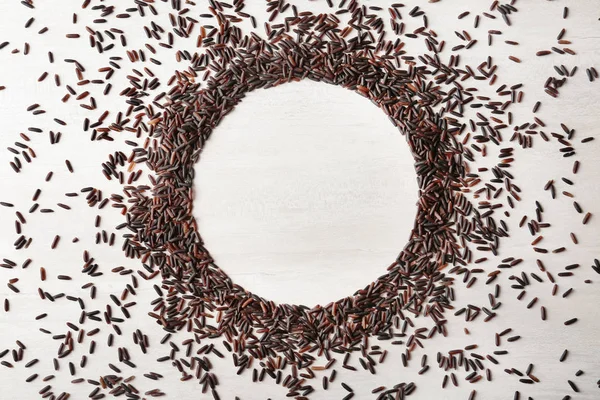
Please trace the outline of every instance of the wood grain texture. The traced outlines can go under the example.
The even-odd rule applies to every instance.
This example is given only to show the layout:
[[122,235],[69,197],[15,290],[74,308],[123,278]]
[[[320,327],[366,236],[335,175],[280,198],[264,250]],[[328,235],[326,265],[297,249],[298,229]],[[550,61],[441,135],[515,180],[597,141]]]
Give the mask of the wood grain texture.
[[252,93],[217,128],[207,144],[196,170],[197,192],[194,209],[205,244],[219,265],[243,288],[274,301],[308,305],[327,303],[352,294],[385,272],[405,245],[414,223],[418,190],[413,159],[405,140],[379,109],[367,100],[342,88],[311,82],[301,82]]

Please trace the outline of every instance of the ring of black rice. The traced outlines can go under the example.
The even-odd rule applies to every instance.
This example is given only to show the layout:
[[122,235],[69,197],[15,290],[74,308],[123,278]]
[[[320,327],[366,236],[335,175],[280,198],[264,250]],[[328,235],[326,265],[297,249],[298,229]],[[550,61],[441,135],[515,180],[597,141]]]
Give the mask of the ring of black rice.
[[[153,302],[154,311],[149,314],[167,331],[189,330],[199,337],[223,337],[258,358],[284,353],[288,359],[306,365],[315,359],[307,353],[326,351],[353,344],[367,336],[390,337],[390,329],[406,318],[404,314],[429,315],[442,333],[444,329],[444,310],[451,307],[451,280],[441,271],[449,264],[461,263],[467,247],[466,241],[459,238],[473,207],[460,191],[466,169],[462,146],[454,136],[461,129],[439,113],[447,93],[428,79],[428,70],[411,65],[402,70],[386,59],[369,57],[361,50],[336,47],[335,43],[320,48],[288,39],[278,42],[278,51],[270,51],[257,44],[241,49],[221,48],[216,50],[221,67],[202,88],[191,76],[183,74],[171,90],[160,120],[153,125],[150,143],[147,147],[147,163],[154,174],[150,195],[147,187],[137,190],[128,213],[128,225],[136,233],[126,240],[124,248],[129,256],[141,258],[147,271],[160,270],[167,293]],[[194,169],[206,141],[223,118],[252,90],[271,87],[302,79],[307,79],[341,86],[368,98],[379,106],[406,139],[414,158],[419,190],[417,213],[411,237],[396,259],[378,279],[352,295],[323,306],[307,307],[302,305],[276,304],[236,285],[213,261],[202,240],[192,213]],[[212,326],[206,316],[216,316],[216,324]]]

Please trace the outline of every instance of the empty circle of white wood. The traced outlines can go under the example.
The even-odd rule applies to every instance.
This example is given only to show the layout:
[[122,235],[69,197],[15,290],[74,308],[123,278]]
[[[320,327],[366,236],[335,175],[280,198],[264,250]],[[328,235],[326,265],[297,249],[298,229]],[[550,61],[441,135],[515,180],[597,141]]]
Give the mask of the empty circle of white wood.
[[368,100],[344,88],[308,81],[301,81],[250,93],[214,130],[196,165],[194,212],[205,245],[219,266],[230,276],[233,282],[258,295],[276,302],[311,305],[324,304],[352,294],[386,272],[386,267],[393,262],[408,240],[414,222],[418,190],[413,158],[405,139],[378,107]]

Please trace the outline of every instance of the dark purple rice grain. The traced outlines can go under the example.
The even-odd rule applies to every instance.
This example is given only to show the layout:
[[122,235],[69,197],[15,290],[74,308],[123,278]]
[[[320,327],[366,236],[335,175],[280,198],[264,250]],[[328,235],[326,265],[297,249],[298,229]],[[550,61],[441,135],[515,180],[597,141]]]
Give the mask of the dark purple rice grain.
[[343,382],[342,381],[341,385],[345,390],[349,392],[353,392],[353,389],[345,383]]
[[585,225],[588,223],[592,215],[589,211],[588,213],[586,213],[582,221],[582,224]]
[[570,380],[567,380],[568,383],[572,390],[577,393],[579,392],[579,390],[575,383]]

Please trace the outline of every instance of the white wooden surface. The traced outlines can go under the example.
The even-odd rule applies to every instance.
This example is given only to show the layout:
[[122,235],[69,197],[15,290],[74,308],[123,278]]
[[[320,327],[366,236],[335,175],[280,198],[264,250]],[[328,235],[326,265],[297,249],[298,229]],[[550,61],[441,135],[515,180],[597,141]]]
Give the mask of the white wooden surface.
[[[416,186],[409,150],[384,116],[369,101],[338,88],[310,83],[299,83],[252,94],[217,128],[198,166],[196,212],[206,244],[222,268],[247,289],[277,301],[308,304],[325,303],[351,293],[379,276],[404,244],[415,214]],[[501,255],[523,257],[522,271],[537,271],[528,232],[514,229],[523,214],[533,215],[535,200],[541,199],[552,226],[543,242],[550,248],[568,243],[568,232],[575,231],[581,242],[545,264],[556,273],[569,263],[582,263],[576,277],[562,283],[559,295],[570,286],[576,290],[568,299],[550,296],[550,285],[532,285],[523,301],[517,301],[505,279],[500,316],[491,323],[467,323],[449,315],[450,337],[429,342],[424,350],[433,365],[436,353],[478,342],[480,352],[494,351],[493,334],[511,326],[523,338],[510,346],[491,383],[483,382],[442,391],[439,387],[443,373],[433,366],[427,374],[418,376],[418,365],[402,369],[398,351],[392,352],[376,376],[339,370],[338,381],[350,382],[360,399],[374,398],[369,391],[380,385],[391,386],[401,381],[416,381],[418,389],[411,399],[466,399],[474,387],[480,400],[510,400],[517,389],[523,398],[559,400],[569,393],[573,399],[599,399],[600,391],[594,383],[600,378],[600,323],[598,278],[588,266],[600,253],[598,223],[583,227],[569,200],[551,201],[541,187],[547,180],[570,176],[571,161],[559,157],[556,144],[539,144],[533,151],[519,152],[514,169],[523,190],[523,202],[508,221],[514,232],[502,245]],[[37,6],[35,26],[27,31],[22,27],[30,14],[17,3],[0,3],[0,41],[10,40],[12,45],[0,52],[0,83],[9,89],[0,93],[0,115],[3,121],[0,139],[0,200],[30,206],[33,193],[39,185],[45,190],[39,202],[50,206],[67,201],[63,194],[93,182],[109,193],[118,187],[105,181],[98,167],[119,144],[92,144],[80,129],[86,110],[59,101],[65,90],[53,86],[51,76],[41,85],[35,80],[45,70],[72,77],[72,66],[61,62],[48,65],[45,51],[53,50],[57,61],[77,55],[90,70],[100,67],[100,58],[87,48],[87,40],[65,41],[63,34],[74,31],[66,4],[40,2]],[[489,8],[489,2],[447,0],[434,4],[406,0],[406,11],[418,4],[427,11],[431,27],[447,41],[447,50],[460,42],[453,32],[467,29],[480,43],[461,58],[476,66],[491,53],[503,83],[525,83],[525,99],[514,117],[528,119],[536,100],[544,100],[539,115],[554,132],[561,121],[577,130],[577,138],[599,135],[600,81],[588,84],[584,68],[600,65],[600,4],[596,1],[520,1],[511,27],[483,18],[479,30],[472,29],[472,16]],[[0,270],[0,298],[11,298],[11,312],[0,314],[0,349],[12,346],[17,338],[27,344],[26,360],[37,357],[43,360],[35,371],[42,376],[52,373],[51,359],[59,343],[38,331],[39,326],[61,333],[66,322],[78,319],[79,309],[75,303],[48,304],[37,297],[37,286],[52,292],[66,291],[87,298],[87,291],[78,289],[89,280],[79,275],[82,251],[89,248],[104,272],[120,265],[135,267],[117,248],[95,247],[93,224],[96,212],[86,207],[81,198],[70,202],[75,210],[28,216],[27,230],[37,237],[27,256],[14,251],[14,210],[0,207],[0,256],[20,261],[29,256],[35,260],[29,270]],[[116,346],[127,346],[136,327],[152,335],[149,355],[134,354],[139,374],[153,369],[166,377],[157,384],[140,377],[135,381],[145,390],[160,386],[173,399],[204,399],[195,382],[181,382],[174,368],[153,361],[167,352],[157,345],[162,334],[146,314],[154,296],[153,281],[139,287],[133,319],[112,349],[99,339],[97,354],[78,375],[93,379],[111,372],[105,364],[116,359]],[[283,399],[286,392],[272,383],[252,384],[249,374],[237,377],[229,359],[216,363],[222,399]],[[578,150],[582,166],[573,191],[578,201],[597,219],[600,215],[599,140]],[[10,169],[6,150],[29,125],[63,131],[62,144],[51,147],[46,135],[32,135],[38,160],[17,177]],[[1,400],[34,399],[43,383],[27,385],[23,380],[32,372],[20,366],[0,372]],[[543,83],[556,63],[580,67],[556,101],[543,94]],[[556,35],[564,26],[578,56],[535,57],[535,51],[554,45]],[[471,303],[486,304],[488,289],[481,282],[468,291],[458,282],[456,307]],[[98,284],[100,300],[121,292],[128,279],[108,273]],[[72,399],[85,399],[91,387],[70,385],[68,374],[62,371],[52,383],[56,390],[73,392]],[[513,367],[524,370],[531,361],[542,384],[528,386],[501,371]],[[526,310],[524,305],[536,295],[549,310],[548,322],[539,321],[539,310]],[[326,392],[315,393],[314,399],[339,399],[346,393],[338,384]],[[170,55],[155,73],[167,77],[177,65]],[[38,101],[49,113],[35,118],[24,108]],[[116,211],[103,214],[103,230],[121,221]],[[33,46],[29,57],[9,54],[26,40]],[[486,46],[488,28],[503,30],[490,49]],[[18,276],[19,296],[11,293],[3,282]],[[56,116],[69,121],[68,127],[58,129],[50,120]],[[57,251],[49,251],[55,233],[64,237]],[[73,4],[73,11],[80,15],[79,31],[90,19]],[[38,271],[42,265],[48,270],[49,280],[41,284]],[[580,319],[575,327],[565,328],[562,321],[575,316]],[[69,174],[63,164],[66,157],[72,161],[77,174]],[[263,4],[250,3],[249,12],[260,15]],[[573,394],[566,380],[576,381],[582,393]],[[557,362],[564,347],[571,353],[566,363]],[[48,170],[55,171],[52,183],[41,183]],[[471,16],[460,21],[455,18],[463,10],[472,10]],[[72,274],[74,281],[57,281],[57,274]],[[42,323],[33,320],[41,311],[50,314]],[[561,19],[563,6],[571,7],[568,20]],[[301,2],[309,9],[321,10],[316,2]],[[524,60],[520,65],[507,60],[512,54]],[[503,40],[520,40],[521,46],[507,46]],[[407,51],[419,51],[420,47],[409,40]],[[86,345],[71,358],[77,365]],[[35,33],[45,25],[51,30],[41,37]],[[128,39],[129,43],[143,45],[144,37]],[[117,111],[123,102],[115,96],[112,104]],[[73,235],[82,238],[79,244],[69,243]],[[125,78],[116,73],[115,86]],[[575,379],[578,368],[586,373]],[[100,108],[112,106],[103,99]],[[462,333],[467,326],[472,335]]]
[[404,138],[371,102],[342,88],[311,82],[301,82],[251,93],[237,110],[225,119],[208,142],[197,168],[197,196],[194,206],[201,234],[217,263],[245,288],[274,301],[301,304],[324,304],[352,293],[385,272],[406,243],[414,223],[418,190],[412,157]]

